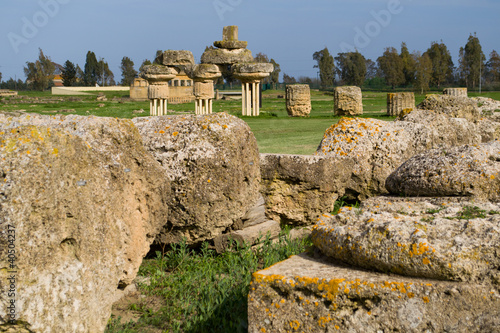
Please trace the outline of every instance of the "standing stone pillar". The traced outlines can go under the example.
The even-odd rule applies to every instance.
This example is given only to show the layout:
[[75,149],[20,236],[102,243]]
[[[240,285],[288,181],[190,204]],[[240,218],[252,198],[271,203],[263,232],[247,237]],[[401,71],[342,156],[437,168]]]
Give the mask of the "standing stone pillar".
[[218,66],[213,64],[200,64],[193,67],[192,71],[187,74],[192,78],[194,82],[195,108],[195,114],[199,115],[210,114],[212,113],[213,99],[215,97],[214,84],[215,80],[222,75]]
[[286,85],[286,107],[288,115],[294,117],[302,117],[310,115],[311,110],[310,87],[306,84],[301,84],[297,85]]
[[462,97],[468,97],[468,93],[467,88],[446,88],[442,91],[444,95],[448,95]]
[[407,110],[412,111],[415,107],[415,97],[413,92],[405,92],[401,93],[387,93],[387,115],[392,116],[399,116],[402,111]]
[[335,115],[346,115],[350,116],[355,115],[359,115],[363,114],[362,93],[360,88],[356,86],[343,86],[341,87],[336,87],[334,90],[334,109]]
[[214,97],[214,85],[212,80],[208,80],[204,81],[195,81],[194,86],[194,94],[196,98],[195,103],[195,114],[199,115],[210,114],[212,113],[212,101]]
[[259,116],[260,112],[260,81],[269,76],[274,69],[273,65],[269,63],[238,63],[231,67],[234,76],[242,82],[242,115],[247,116]]
[[174,68],[156,64],[145,66],[141,75],[145,79],[149,82],[148,91],[148,97],[150,101],[150,116],[161,116],[167,114],[167,102],[169,95],[169,88],[168,83],[171,79],[175,78],[178,73],[178,70]]

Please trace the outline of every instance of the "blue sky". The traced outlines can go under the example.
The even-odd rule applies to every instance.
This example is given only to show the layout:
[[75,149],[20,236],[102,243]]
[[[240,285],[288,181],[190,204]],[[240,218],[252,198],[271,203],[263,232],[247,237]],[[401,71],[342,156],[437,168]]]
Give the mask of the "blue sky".
[[283,72],[293,76],[316,76],[312,54],[326,46],[333,55],[354,46],[367,58],[374,60],[383,53],[385,47],[393,46],[399,50],[402,41],[406,42],[409,49],[424,52],[432,41],[442,41],[447,45],[456,65],[460,46],[464,46],[470,33],[476,32],[487,58],[493,49],[500,51],[500,0],[254,0],[11,0],[0,0],[0,70],[4,80],[15,76],[24,80],[23,68],[26,62],[36,60],[39,47],[55,62],[62,64],[68,59],[83,68],[87,51],[92,50],[98,58],[104,58],[114,73],[116,82],[121,79],[120,62],[124,56],[130,57],[138,68],[144,59],[152,59],[158,49],[191,50],[198,62],[205,47],[221,39],[223,25],[238,25],[240,40],[248,41],[248,48],[254,53],[263,52],[278,62]]

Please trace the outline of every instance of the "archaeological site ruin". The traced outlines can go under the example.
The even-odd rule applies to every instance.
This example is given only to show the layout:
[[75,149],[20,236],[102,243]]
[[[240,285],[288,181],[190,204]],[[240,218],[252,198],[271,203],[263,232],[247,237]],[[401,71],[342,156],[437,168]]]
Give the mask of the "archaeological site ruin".
[[[327,128],[313,155],[261,154],[254,133],[243,119],[224,112],[213,112],[214,80],[228,73],[242,82],[242,116],[260,116],[260,82],[273,71],[273,64],[255,62],[246,42],[238,40],[238,26],[223,28],[223,38],[205,51],[197,65],[190,50],[167,50],[158,54],[154,64],[145,67],[136,83],[137,98],[150,101],[150,116],[129,119],[89,116],[0,112],[0,147],[2,235],[7,235],[6,222],[16,230],[16,245],[19,250],[16,271],[17,319],[14,325],[7,325],[9,299],[0,299],[0,332],[105,332],[113,304],[137,284],[138,269],[152,245],[164,248],[182,241],[192,248],[208,241],[217,253],[226,253],[230,242],[255,246],[264,235],[274,242],[284,226],[299,229],[315,244],[311,250],[254,273],[249,287],[247,332],[500,332],[500,119],[498,101],[469,98],[465,89],[448,87],[442,94],[430,94],[416,106],[414,93],[391,93],[387,95],[387,115],[395,116],[389,121],[363,117],[362,89],[353,86],[335,87],[332,115],[341,115],[340,120]],[[301,123],[311,114],[311,90],[308,85],[289,85],[286,89],[286,112]],[[166,115],[173,81],[180,78],[193,87],[194,114]],[[7,254],[0,256],[0,289],[8,290],[9,263]],[[0,236],[0,254],[9,248],[8,237]],[[357,206],[335,207],[339,201],[359,202]]]

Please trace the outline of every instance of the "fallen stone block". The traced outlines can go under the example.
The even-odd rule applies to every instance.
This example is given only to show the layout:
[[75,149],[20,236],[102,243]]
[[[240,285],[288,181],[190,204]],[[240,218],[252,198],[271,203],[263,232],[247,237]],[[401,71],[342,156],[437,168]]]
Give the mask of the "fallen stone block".
[[275,332],[448,332],[496,332],[500,330],[500,294],[498,285],[493,286],[487,283],[463,283],[404,277],[372,272],[353,268],[321,258],[315,259],[305,254],[301,254],[290,258],[267,269],[254,273],[248,297],[248,333]]

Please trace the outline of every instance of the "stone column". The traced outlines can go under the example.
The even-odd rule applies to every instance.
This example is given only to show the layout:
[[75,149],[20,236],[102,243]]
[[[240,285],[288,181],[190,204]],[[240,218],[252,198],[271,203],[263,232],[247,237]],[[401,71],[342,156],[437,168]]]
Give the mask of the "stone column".
[[415,108],[415,97],[413,92],[405,92],[401,93],[387,93],[387,115],[394,116],[399,116],[404,110],[411,111]]
[[242,115],[247,116],[259,116],[260,112],[260,83],[262,79],[268,77],[275,67],[271,64],[265,63],[239,63],[232,66],[231,69],[235,78],[239,79],[242,83]]
[[194,80],[194,94],[196,99],[195,104],[195,114],[199,115],[206,114],[211,114],[213,111],[213,98],[215,97],[214,82],[221,74],[219,67],[213,64],[201,64],[193,67],[192,71],[187,72],[190,77]]
[[196,98],[195,105],[195,114],[199,115],[210,114],[212,113],[212,100],[214,97],[214,85],[212,80],[196,81],[195,79],[194,88],[194,94]]
[[168,82],[177,76],[178,70],[172,67],[155,64],[156,65],[151,65],[145,66],[141,75],[145,79],[149,82],[148,91],[148,97],[150,100],[150,116],[161,116],[167,114],[167,102],[169,95],[169,89]]
[[462,97],[468,97],[468,93],[467,88],[446,88],[442,91],[444,95],[448,95]]
[[310,87],[306,84],[301,84],[297,85],[286,85],[286,107],[288,115],[294,117],[302,117],[310,115],[311,110]]
[[149,85],[148,90],[148,97],[152,102],[152,108],[150,108],[150,116],[161,116],[167,114],[167,101],[169,94],[169,90],[168,81],[166,82],[155,82]]

